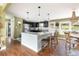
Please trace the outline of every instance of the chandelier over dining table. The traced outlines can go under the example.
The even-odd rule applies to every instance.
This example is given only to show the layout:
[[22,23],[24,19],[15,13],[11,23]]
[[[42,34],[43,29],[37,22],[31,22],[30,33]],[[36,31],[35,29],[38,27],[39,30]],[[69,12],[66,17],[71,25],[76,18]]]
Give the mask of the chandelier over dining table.
[[70,20],[71,20],[71,24],[72,23],[78,22],[78,16],[77,18],[76,13],[74,9],[72,12],[72,16]]

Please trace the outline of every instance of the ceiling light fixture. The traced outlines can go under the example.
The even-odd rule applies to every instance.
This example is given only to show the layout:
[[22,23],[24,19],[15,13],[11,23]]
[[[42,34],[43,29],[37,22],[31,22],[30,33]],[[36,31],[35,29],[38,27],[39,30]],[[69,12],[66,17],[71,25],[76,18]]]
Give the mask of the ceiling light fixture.
[[78,17],[77,17],[74,9],[72,12],[71,22],[74,23],[78,21]]
[[48,13],[48,21],[49,19],[50,13]]
[[29,12],[25,12],[27,13],[27,18],[29,21]]
[[40,16],[40,8],[42,7],[38,6],[39,12],[38,16]]

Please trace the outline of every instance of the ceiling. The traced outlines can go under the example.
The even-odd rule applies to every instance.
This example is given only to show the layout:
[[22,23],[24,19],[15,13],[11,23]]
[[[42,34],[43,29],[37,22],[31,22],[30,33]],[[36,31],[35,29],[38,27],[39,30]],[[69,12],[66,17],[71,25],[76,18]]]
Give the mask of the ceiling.
[[[6,12],[11,13],[16,16],[19,17],[21,17],[25,19],[25,20],[34,21],[39,21],[48,20],[48,15],[46,14],[50,13],[49,17],[50,19],[50,20],[63,18],[67,18],[72,16],[72,10],[75,9],[77,17],[78,15],[79,17],[79,3],[13,3],[7,8]],[[40,11],[40,17],[38,16],[39,10],[38,11],[38,6],[41,6]],[[27,12],[29,12],[29,16],[28,14],[29,18],[30,19],[27,19]]]

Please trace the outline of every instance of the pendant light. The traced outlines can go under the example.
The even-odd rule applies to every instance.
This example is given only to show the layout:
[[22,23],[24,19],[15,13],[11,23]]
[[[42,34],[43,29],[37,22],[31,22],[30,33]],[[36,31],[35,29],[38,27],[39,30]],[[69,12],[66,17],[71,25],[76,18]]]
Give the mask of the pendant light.
[[48,21],[49,19],[50,13],[48,13]]
[[41,20],[41,16],[40,18],[41,15],[40,12],[41,6],[38,6],[38,20]]
[[38,16],[40,16],[40,8],[42,7],[38,6],[39,12]]
[[27,10],[26,14],[27,12],[27,20],[29,20],[29,12]]

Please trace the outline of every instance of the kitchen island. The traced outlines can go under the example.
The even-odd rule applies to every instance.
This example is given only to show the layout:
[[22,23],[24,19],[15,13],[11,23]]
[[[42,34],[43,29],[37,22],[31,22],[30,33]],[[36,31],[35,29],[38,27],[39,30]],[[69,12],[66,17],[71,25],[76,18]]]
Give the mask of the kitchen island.
[[23,45],[31,49],[36,52],[39,52],[41,49],[41,41],[42,39],[46,39],[52,35],[52,33],[46,32],[22,32],[21,35],[21,41],[22,45]]

